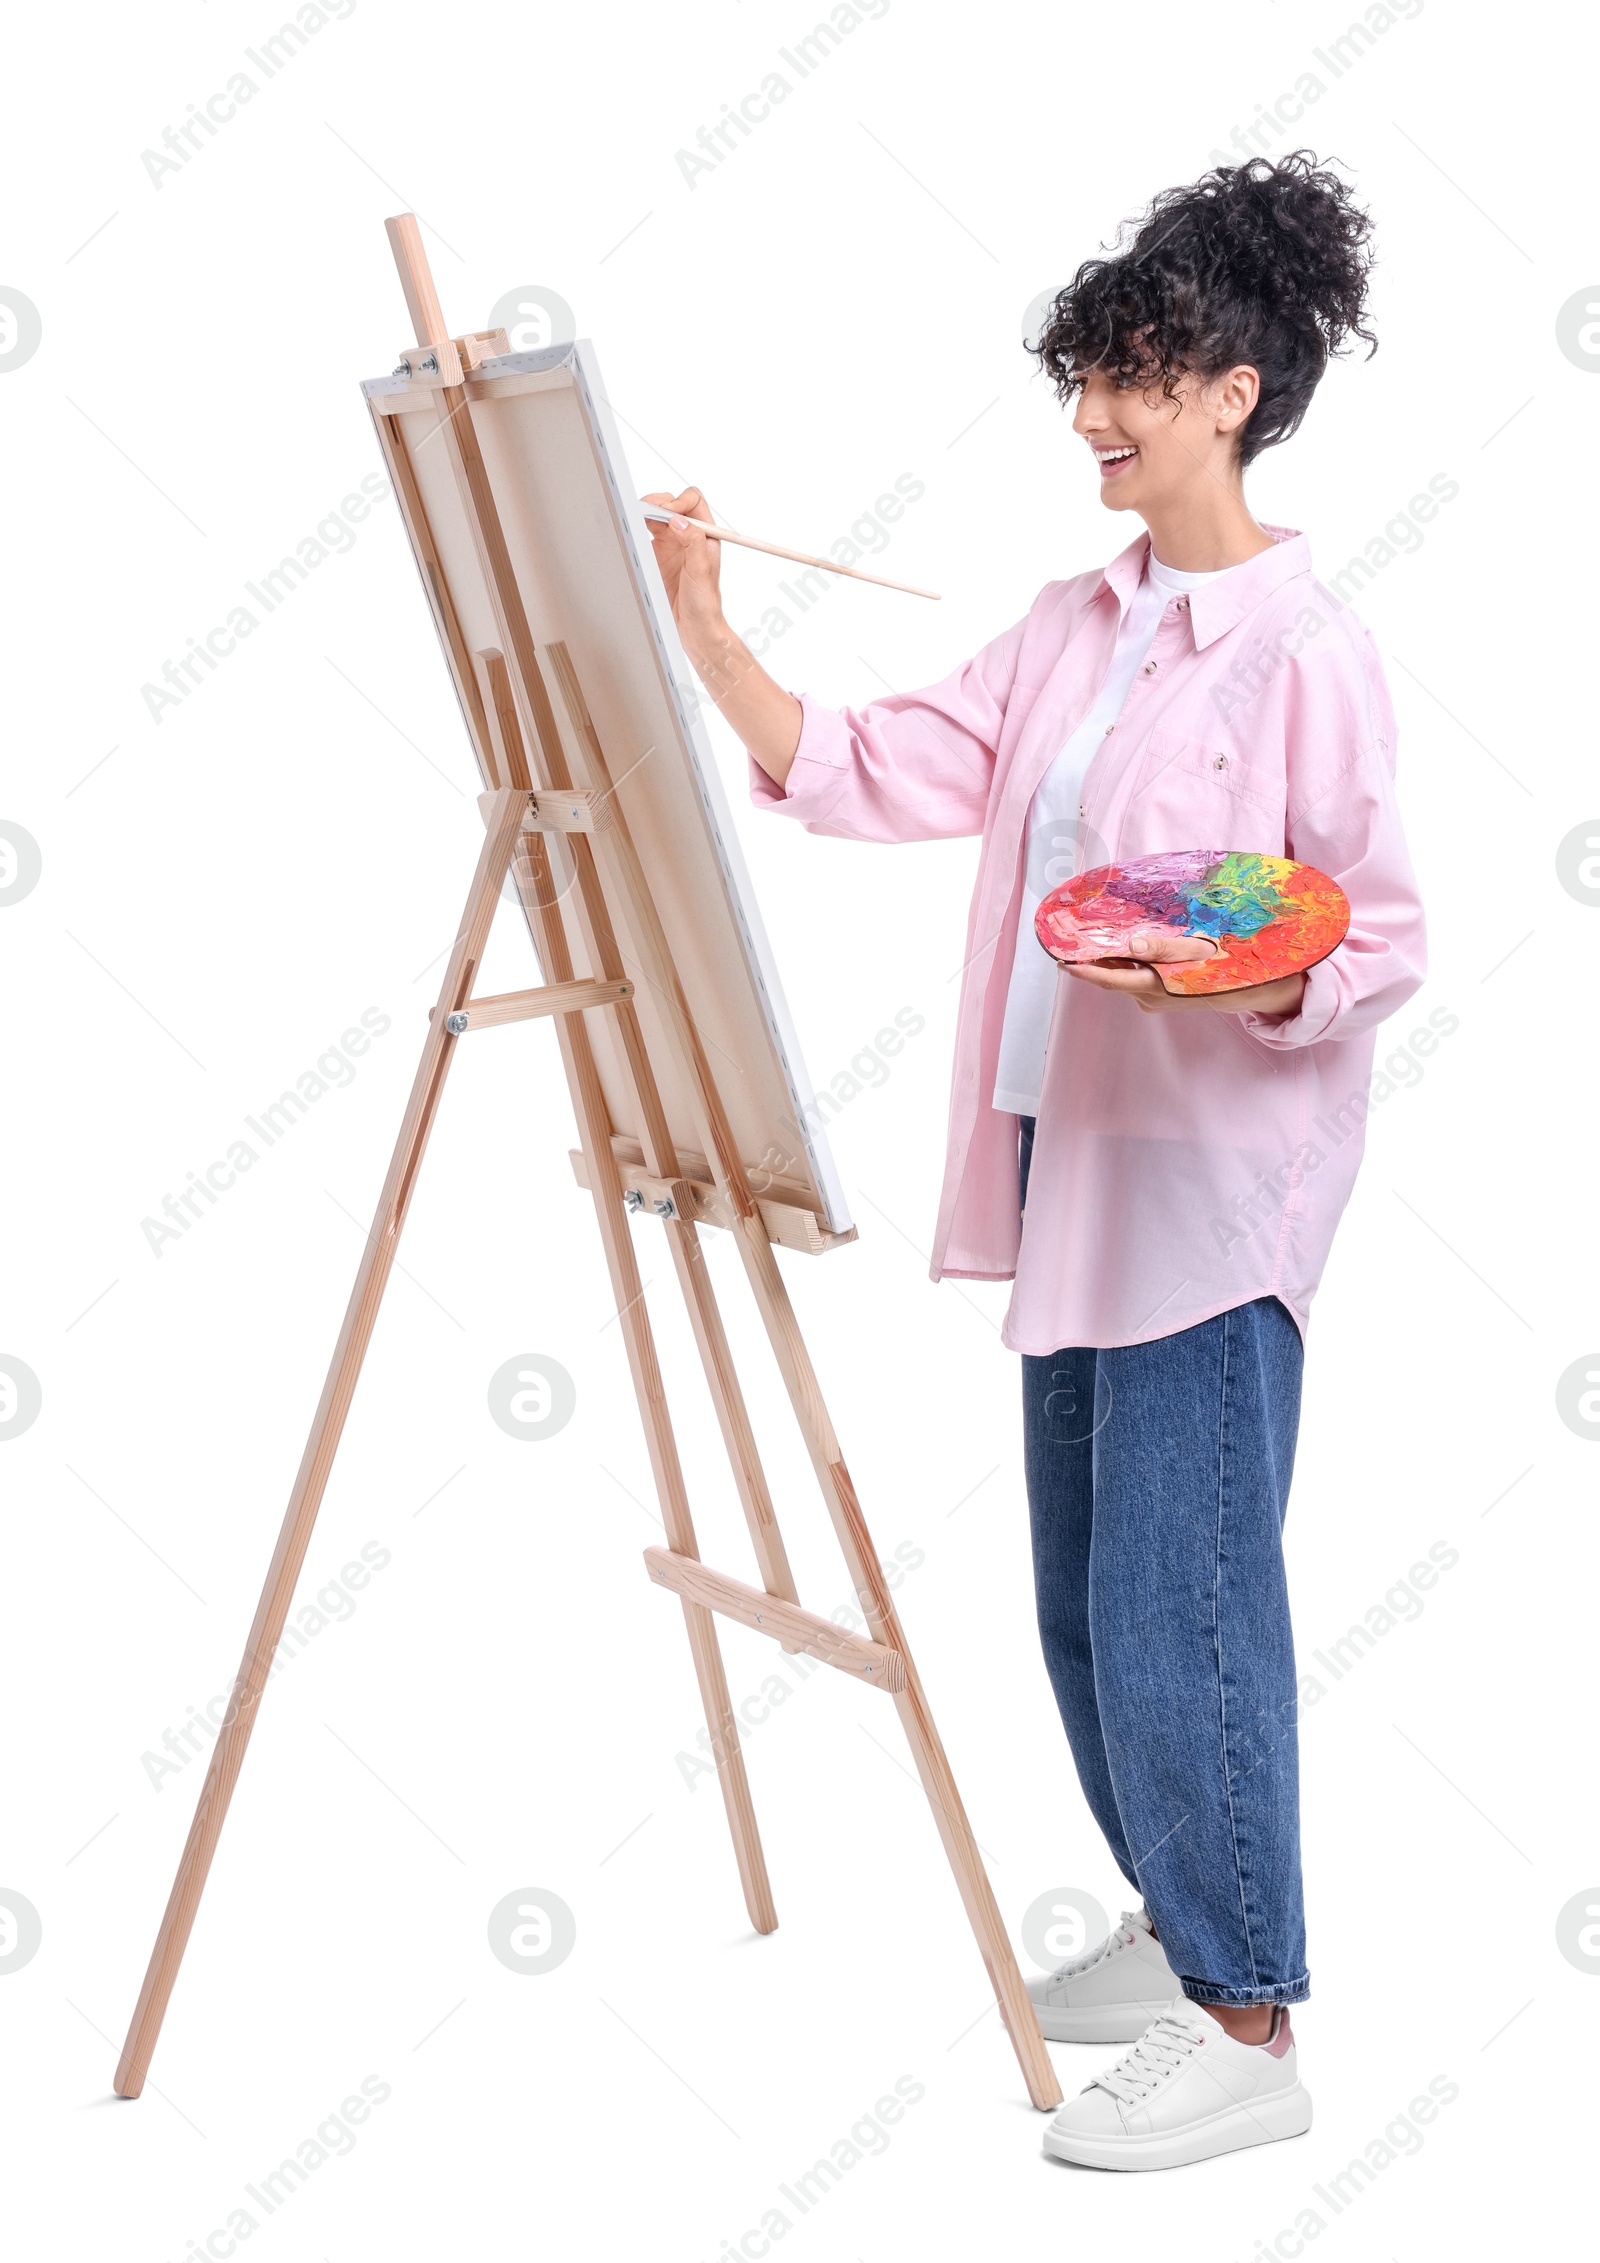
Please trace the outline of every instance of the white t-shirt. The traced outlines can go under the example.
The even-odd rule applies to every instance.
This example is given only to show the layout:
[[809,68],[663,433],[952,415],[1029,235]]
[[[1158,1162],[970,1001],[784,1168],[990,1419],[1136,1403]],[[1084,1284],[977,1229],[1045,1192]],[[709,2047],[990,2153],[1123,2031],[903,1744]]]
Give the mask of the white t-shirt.
[[1221,577],[1221,572],[1185,572],[1162,565],[1151,551],[1145,572],[1122,619],[1111,662],[1097,696],[1037,787],[1028,814],[1022,904],[1002,1032],[992,1106],[999,1111],[1036,1115],[1042,1084],[1046,1043],[1058,976],[1057,964],[1037,942],[1032,915],[1045,895],[1075,874],[1107,860],[1109,853],[1080,818],[1082,784],[1094,751],[1117,720],[1157,632],[1163,610],[1173,598]]

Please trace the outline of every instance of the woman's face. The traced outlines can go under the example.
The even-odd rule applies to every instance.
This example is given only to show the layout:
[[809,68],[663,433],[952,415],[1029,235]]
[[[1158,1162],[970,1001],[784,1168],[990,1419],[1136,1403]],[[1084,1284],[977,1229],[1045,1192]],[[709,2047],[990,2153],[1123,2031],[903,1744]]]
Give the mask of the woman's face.
[[1174,377],[1175,398],[1169,398],[1157,384],[1145,392],[1136,385],[1119,386],[1100,370],[1089,371],[1079,393],[1072,427],[1089,445],[1097,459],[1102,502],[1114,510],[1132,509],[1144,517],[1169,511],[1201,482],[1220,480],[1237,492],[1243,478],[1237,459],[1237,434],[1260,392],[1257,371],[1244,365],[1204,384],[1188,372]]

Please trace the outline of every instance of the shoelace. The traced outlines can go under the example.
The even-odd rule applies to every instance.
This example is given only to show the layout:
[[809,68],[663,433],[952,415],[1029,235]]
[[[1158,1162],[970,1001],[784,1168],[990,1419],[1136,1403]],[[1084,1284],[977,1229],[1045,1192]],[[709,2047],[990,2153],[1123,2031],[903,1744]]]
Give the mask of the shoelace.
[[1179,2014],[1165,2013],[1159,2015],[1131,2051],[1120,2061],[1096,2077],[1090,2087],[1100,2086],[1126,2102],[1137,2103],[1150,2091],[1182,2067],[1206,2039],[1194,2021]]
[[1094,1948],[1075,1958],[1068,1959],[1050,1973],[1049,1979],[1052,1983],[1087,1971],[1118,1947],[1128,1945],[1130,1935],[1136,1936],[1140,1928],[1137,1922],[1138,1913],[1124,1910],[1114,1931]]

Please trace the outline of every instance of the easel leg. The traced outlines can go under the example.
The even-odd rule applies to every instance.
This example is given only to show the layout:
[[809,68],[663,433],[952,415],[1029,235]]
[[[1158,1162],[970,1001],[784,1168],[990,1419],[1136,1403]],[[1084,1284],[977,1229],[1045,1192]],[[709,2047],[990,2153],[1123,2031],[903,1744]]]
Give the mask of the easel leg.
[[525,795],[505,790],[497,798],[374,1221],[256,1613],[114,2080],[114,2091],[127,2098],[140,2095],[255,1721],[255,1715],[284,1627],[322,1497],[389,1275],[420,1163],[439,1104],[454,1042],[445,1021],[469,996],[526,806]]
[[759,1218],[744,1221],[739,1237],[744,1263],[873,1639],[902,1654],[907,1687],[893,1698],[1033,2105],[1045,2111],[1060,2103],[1062,2095],[976,1843],[829,1418],[765,1228]]
[[[563,1020],[558,1028],[605,1251],[670,1546],[675,1552],[698,1557],[698,1547],[647,1313],[618,1168],[610,1144],[608,1114],[586,1031]],[[757,1932],[775,1931],[777,1920],[712,1612],[685,1599],[685,1621],[748,1913]]]

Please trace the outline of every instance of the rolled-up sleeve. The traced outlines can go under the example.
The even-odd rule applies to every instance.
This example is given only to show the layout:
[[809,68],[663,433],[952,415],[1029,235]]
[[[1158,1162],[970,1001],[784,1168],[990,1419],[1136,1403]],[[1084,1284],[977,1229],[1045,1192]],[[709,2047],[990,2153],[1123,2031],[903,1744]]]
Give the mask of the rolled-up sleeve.
[[904,842],[982,834],[1002,727],[1027,623],[1027,616],[938,683],[922,690],[888,696],[859,709],[830,709],[801,692],[802,730],[790,771],[781,787],[750,757],[750,794],[754,806],[793,817],[811,832],[875,842]]
[[1307,671],[1292,711],[1286,852],[1337,880],[1350,903],[1350,930],[1335,951],[1309,971],[1298,1010],[1289,1016],[1240,1015],[1244,1030],[1271,1048],[1286,1049],[1355,1037],[1374,1029],[1418,991],[1426,973],[1426,925],[1394,790],[1394,722],[1386,686],[1369,638],[1354,622],[1334,632],[1340,641]]

